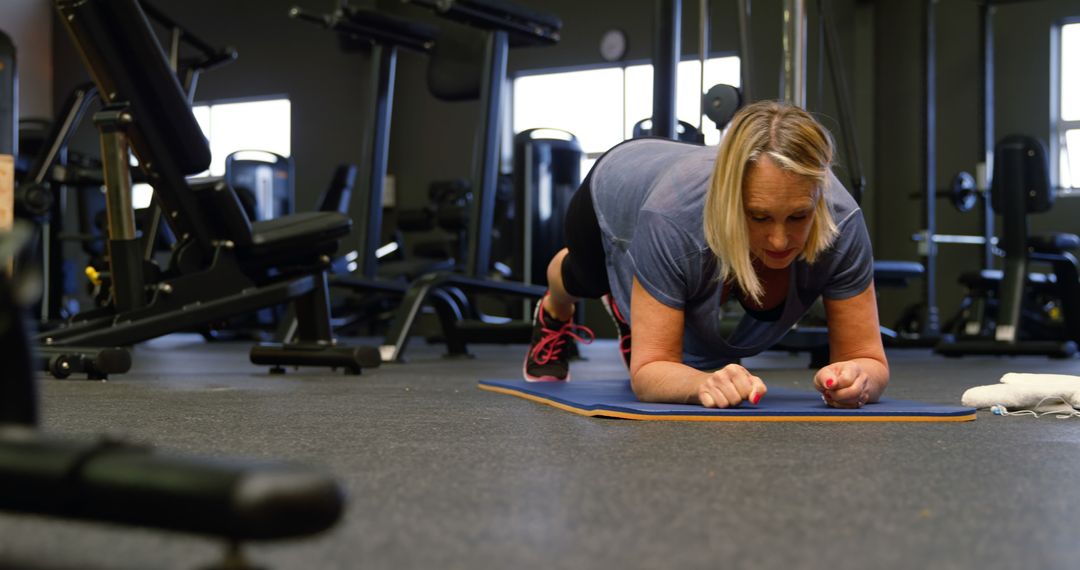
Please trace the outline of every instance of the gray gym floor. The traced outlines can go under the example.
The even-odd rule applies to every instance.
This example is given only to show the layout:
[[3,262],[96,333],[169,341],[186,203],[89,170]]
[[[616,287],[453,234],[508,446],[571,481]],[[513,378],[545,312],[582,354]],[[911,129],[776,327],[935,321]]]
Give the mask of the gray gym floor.
[[[437,346],[411,345],[409,365],[388,365],[356,377],[303,371],[275,377],[246,362],[247,344],[207,344],[193,336],[175,336],[139,346],[135,370],[105,382],[44,380],[43,387],[44,428],[70,434],[112,433],[185,452],[285,458],[321,465],[337,476],[349,494],[347,515],[332,531],[313,539],[246,548],[252,563],[275,569],[385,568],[871,568],[1075,568],[1080,555],[1080,421],[996,416],[981,411],[976,422],[956,424],[770,423],[641,422],[580,417],[553,408],[475,389],[479,377],[518,377],[524,347],[477,346],[475,360],[446,360]],[[200,537],[3,514],[0,518],[0,567],[59,569],[199,568],[221,560],[221,545]],[[922,350],[890,351],[893,376],[888,396],[955,404],[968,386],[995,383],[1007,370],[1080,374],[1080,360],[986,357],[949,360]],[[810,387],[806,355],[769,354],[747,361],[771,386]],[[598,341],[573,368],[577,381],[624,376],[614,341]]]

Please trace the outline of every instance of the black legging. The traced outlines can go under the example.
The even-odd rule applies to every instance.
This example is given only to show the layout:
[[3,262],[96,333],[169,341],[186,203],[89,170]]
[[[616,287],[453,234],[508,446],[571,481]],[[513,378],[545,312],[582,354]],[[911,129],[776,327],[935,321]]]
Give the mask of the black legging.
[[563,260],[561,267],[564,287],[569,294],[581,298],[599,298],[611,291],[606,269],[606,259],[602,240],[602,236],[593,205],[590,176],[589,175],[571,199],[567,209],[565,221],[566,244],[569,251]]

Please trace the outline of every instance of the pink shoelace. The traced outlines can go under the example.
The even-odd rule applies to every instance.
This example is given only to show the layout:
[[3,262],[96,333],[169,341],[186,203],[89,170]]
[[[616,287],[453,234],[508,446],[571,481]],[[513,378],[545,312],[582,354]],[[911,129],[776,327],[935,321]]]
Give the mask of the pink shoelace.
[[[631,334],[622,335],[620,329],[619,347],[622,354],[627,356],[631,351],[631,347],[630,343],[631,339]],[[621,325],[629,327],[613,297],[609,297],[610,306],[615,317]]]
[[632,340],[630,335],[620,336],[620,352],[625,356],[630,354],[632,349],[630,341]]
[[595,338],[593,331],[585,326],[568,322],[558,329],[547,328],[546,323],[542,328],[543,337],[532,349],[530,356],[536,364],[545,365],[560,354],[565,345],[567,338],[572,338],[585,344],[591,344]]

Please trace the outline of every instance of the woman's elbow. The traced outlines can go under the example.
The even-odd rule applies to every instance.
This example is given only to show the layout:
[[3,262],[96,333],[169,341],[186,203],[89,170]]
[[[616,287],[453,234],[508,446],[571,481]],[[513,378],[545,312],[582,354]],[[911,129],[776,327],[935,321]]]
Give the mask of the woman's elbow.
[[646,367],[642,366],[637,368],[632,369],[630,380],[631,388],[637,400],[643,402],[657,402],[658,396],[653,382],[642,370]]
[[648,382],[639,371],[638,373],[631,373],[630,383],[633,393],[638,401],[647,402],[649,401],[649,389]]

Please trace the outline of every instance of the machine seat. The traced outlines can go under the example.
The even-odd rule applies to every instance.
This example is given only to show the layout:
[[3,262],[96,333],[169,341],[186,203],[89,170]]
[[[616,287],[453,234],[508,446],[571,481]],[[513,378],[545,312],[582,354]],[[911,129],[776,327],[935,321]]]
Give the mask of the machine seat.
[[348,235],[351,230],[352,221],[346,216],[338,212],[304,212],[269,220],[251,223],[251,253],[260,257],[290,250],[313,249],[330,242],[336,247],[337,240]]
[[1033,251],[1044,253],[1059,254],[1068,251],[1080,248],[1080,236],[1071,233],[1057,232],[1029,236],[1028,241],[1028,245]]
[[882,260],[874,260],[874,277],[875,283],[879,285],[900,286],[904,286],[908,284],[911,279],[921,277],[925,272],[925,268],[921,263],[912,261]]

